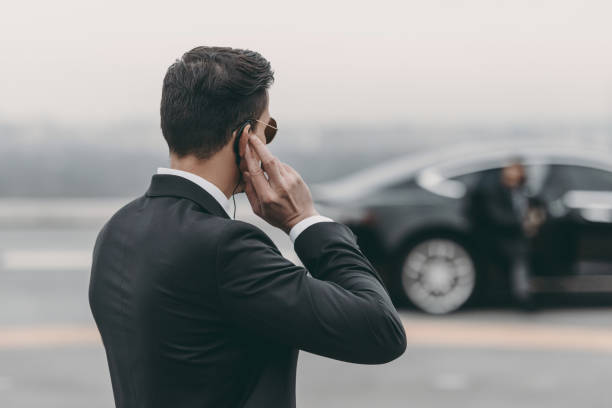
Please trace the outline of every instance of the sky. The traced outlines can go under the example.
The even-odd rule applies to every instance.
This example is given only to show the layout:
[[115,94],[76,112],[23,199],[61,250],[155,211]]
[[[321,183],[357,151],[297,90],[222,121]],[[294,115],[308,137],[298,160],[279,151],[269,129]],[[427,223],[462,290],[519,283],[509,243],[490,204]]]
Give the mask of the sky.
[[486,123],[572,121],[610,121],[612,115],[612,3],[607,0],[516,0],[330,1],[152,1],[80,0],[32,1],[5,1],[0,19],[0,120],[23,121],[46,119],[63,123],[93,123],[131,119],[158,120],[161,85],[166,69],[182,53],[198,45],[220,45],[257,50],[271,62],[276,80],[271,90],[270,113],[282,123],[375,123],[400,122],[439,123]]

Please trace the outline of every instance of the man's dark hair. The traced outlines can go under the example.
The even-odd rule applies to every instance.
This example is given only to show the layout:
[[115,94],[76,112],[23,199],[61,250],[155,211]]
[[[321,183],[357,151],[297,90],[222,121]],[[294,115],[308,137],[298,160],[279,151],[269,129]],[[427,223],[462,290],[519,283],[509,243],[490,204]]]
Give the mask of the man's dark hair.
[[[274,81],[273,73],[269,62],[258,53],[250,50],[236,49],[228,47],[212,47],[200,46],[187,52],[168,68],[163,83],[160,112],[162,133],[171,151],[181,157],[192,153],[201,159],[209,158],[228,143],[234,130],[248,119],[257,119],[264,111],[268,103],[268,95],[267,90]],[[259,122],[254,122],[254,129]]]

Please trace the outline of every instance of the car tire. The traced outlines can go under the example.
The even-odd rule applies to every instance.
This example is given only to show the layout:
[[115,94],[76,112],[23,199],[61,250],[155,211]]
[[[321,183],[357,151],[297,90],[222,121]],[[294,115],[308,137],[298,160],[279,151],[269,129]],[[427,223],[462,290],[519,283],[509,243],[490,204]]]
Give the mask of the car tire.
[[435,314],[444,314],[453,312],[460,308],[473,298],[476,292],[477,272],[474,260],[467,248],[455,239],[446,237],[429,237],[407,246],[397,258],[397,263],[395,267],[394,292],[400,299],[415,306],[426,313]]

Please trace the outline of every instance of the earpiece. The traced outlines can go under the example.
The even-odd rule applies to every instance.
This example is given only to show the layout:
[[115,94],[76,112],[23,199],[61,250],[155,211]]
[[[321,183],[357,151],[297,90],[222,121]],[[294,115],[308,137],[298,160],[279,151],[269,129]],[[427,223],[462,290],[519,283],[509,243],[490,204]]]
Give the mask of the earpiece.
[[[235,153],[236,161],[237,166],[240,167],[240,157],[239,146],[243,131],[248,124],[252,124],[252,120],[248,120],[239,127],[236,135],[233,148]],[[235,197],[234,193],[236,189],[241,182],[239,181],[234,189],[232,193],[232,197],[234,201],[234,220],[236,215],[236,208]],[[240,173],[240,179],[242,176]]]
[[236,136],[234,143],[234,150],[236,157],[236,163],[238,167],[240,164],[240,158],[239,147],[240,139],[244,130],[247,125],[251,124],[251,120],[248,120],[239,127]]

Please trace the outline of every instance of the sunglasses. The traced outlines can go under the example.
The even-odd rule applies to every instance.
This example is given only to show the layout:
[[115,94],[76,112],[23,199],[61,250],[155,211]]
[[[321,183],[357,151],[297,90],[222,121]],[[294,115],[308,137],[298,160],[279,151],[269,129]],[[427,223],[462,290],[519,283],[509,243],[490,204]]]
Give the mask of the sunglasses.
[[266,127],[264,131],[264,132],[266,139],[266,143],[269,144],[274,138],[278,130],[277,123],[274,118],[270,117],[268,123],[266,123],[256,119],[252,119],[255,121],[264,124]]

